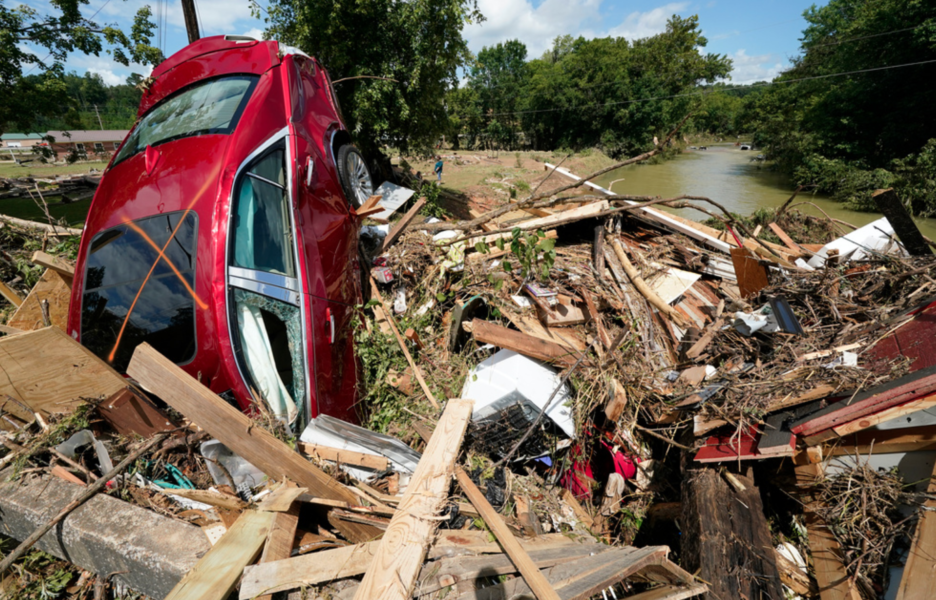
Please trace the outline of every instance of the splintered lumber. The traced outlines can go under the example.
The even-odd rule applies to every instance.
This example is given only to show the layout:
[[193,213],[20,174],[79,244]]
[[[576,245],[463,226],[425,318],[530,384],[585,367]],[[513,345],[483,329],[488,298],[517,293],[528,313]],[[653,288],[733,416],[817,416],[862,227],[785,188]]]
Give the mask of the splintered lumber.
[[[933,597],[933,592],[936,587],[936,511],[936,500],[927,499],[921,512],[922,516],[917,524],[913,539],[898,591],[897,600],[927,600]],[[936,470],[934,470],[926,492],[932,497],[936,492]]]
[[427,201],[425,197],[418,200],[393,226],[388,234],[385,238],[382,247],[382,251],[386,252],[396,241],[402,234],[426,203]]
[[176,424],[171,421],[168,416],[155,406],[148,399],[129,388],[125,388],[118,391],[97,406],[97,411],[119,434],[127,436],[133,434],[146,438],[160,431],[169,431],[177,428]]
[[[300,505],[293,505],[288,511],[276,513],[261,554],[259,563],[266,563],[289,558],[292,551],[299,519]],[[259,595],[256,600],[272,600],[272,594]]]
[[771,537],[763,509],[760,491],[748,477],[735,474],[735,478],[744,486],[743,492],[731,487],[715,468],[691,468],[684,463],[682,489],[682,533],[681,564],[688,571],[697,574],[698,578],[708,584],[712,598],[784,598]]
[[260,553],[275,519],[276,513],[249,510],[244,512],[219,540],[182,579],[163,600],[224,600],[236,585],[245,567],[254,561]]
[[558,595],[533,561],[514,536],[510,529],[463,469],[457,468],[456,477],[462,490],[481,515],[487,527],[491,530],[538,600],[560,600]]
[[389,461],[386,457],[329,447],[300,441],[298,444],[300,451],[309,456],[316,456],[322,459],[342,464],[358,466],[379,471],[385,471],[389,466]]
[[911,401],[907,403],[886,409],[878,413],[866,416],[803,439],[808,445],[813,445],[837,438],[846,436],[867,429],[876,425],[936,406],[936,393],[928,396]]
[[285,512],[289,511],[293,504],[299,497],[307,492],[307,489],[294,486],[280,485],[277,489],[273,490],[270,494],[263,498],[257,507],[260,510],[271,512]]
[[[816,501],[807,493],[804,504],[804,517],[814,569],[814,573],[820,592],[820,600],[861,600],[856,587],[850,585],[850,579],[842,561],[841,548],[829,528],[816,513]],[[801,487],[810,487],[821,476],[822,468],[820,464],[812,463],[795,467],[797,485]]]
[[836,389],[832,386],[827,384],[822,384],[810,390],[794,396],[788,396],[781,398],[776,398],[768,401],[764,412],[769,413],[797,406],[813,400],[824,398],[834,393]]
[[652,290],[628,258],[619,240],[615,239],[612,244],[614,251],[624,270],[633,285],[644,297],[647,301],[651,304],[662,314],[668,317],[678,326],[684,329],[688,326],[683,316],[668,304],[663,301],[658,294]]
[[237,497],[208,490],[192,489],[170,489],[167,493],[225,509],[238,511],[243,510],[248,505]]
[[[252,463],[274,480],[290,479],[317,496],[354,503],[357,498],[342,485],[264,429],[255,426],[247,416],[226,402],[146,343],[136,348],[127,370],[128,375],[137,380],[143,388],[153,393],[202,428],[232,451]],[[353,541],[365,541],[379,535],[379,530],[371,526],[342,522],[340,532]],[[16,336],[10,340],[16,340],[26,336]]]
[[35,251],[31,258],[31,262],[38,265],[46,268],[55,271],[69,282],[74,276],[74,266],[65,260],[58,257],[53,256],[41,251]]
[[[248,567],[244,571],[239,596],[239,600],[249,600],[259,595],[289,590],[335,580],[362,575],[370,567],[380,542],[367,543],[321,551]],[[465,554],[501,554],[500,546],[490,540],[489,534],[485,531],[471,530],[441,530],[428,553],[430,559],[458,556]],[[520,542],[529,552],[560,547],[577,546],[563,534],[549,534]],[[421,580],[434,570],[433,563],[423,566],[420,576]]]
[[1,295],[12,304],[17,307],[21,306],[24,300],[20,294],[0,281],[0,295]]
[[110,471],[86,487],[82,493],[66,506],[55,516],[40,527],[24,540],[0,562],[0,577],[4,574],[14,562],[18,559],[48,532],[77,508],[92,497],[114,478],[119,475],[130,465],[165,439],[166,434],[158,434],[137,449],[132,452],[122,461]]
[[390,599],[409,599],[412,595],[419,571],[424,561],[436,524],[431,518],[437,515],[447,497],[452,473],[474,404],[473,400],[451,399],[436,426],[400,504],[379,545],[373,561],[355,595],[355,600]]
[[936,450],[936,424],[931,426],[911,427],[899,429],[877,430],[868,430],[842,437],[837,444],[825,449],[824,453],[829,456],[882,454],[893,453],[902,453],[925,450]]
[[504,349],[508,349],[529,357],[566,366],[572,366],[575,362],[575,355],[565,347],[492,323],[478,319],[473,319],[471,323],[471,331],[474,338],[481,343],[490,343]]
[[41,305],[42,300],[48,301],[48,307],[51,324],[64,331],[67,326],[69,308],[71,293],[70,281],[66,279],[56,271],[48,268],[9,321],[9,325],[24,330],[36,330],[45,327],[44,318]]
[[[109,366],[58,328],[50,327],[41,330],[0,338],[0,396],[9,395],[44,417],[54,413],[68,413],[83,402],[82,398],[97,398],[109,396],[126,386],[126,380]],[[0,428],[6,428],[4,422],[0,420]]]

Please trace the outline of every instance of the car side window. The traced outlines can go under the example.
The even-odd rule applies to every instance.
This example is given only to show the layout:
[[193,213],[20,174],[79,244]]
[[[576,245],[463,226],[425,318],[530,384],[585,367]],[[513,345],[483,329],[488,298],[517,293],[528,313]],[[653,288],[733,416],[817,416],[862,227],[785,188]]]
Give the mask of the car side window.
[[290,226],[288,194],[286,186],[285,153],[282,147],[269,152],[253,164],[241,177],[234,194],[233,266],[291,277],[295,277],[295,262],[293,254],[293,234]]

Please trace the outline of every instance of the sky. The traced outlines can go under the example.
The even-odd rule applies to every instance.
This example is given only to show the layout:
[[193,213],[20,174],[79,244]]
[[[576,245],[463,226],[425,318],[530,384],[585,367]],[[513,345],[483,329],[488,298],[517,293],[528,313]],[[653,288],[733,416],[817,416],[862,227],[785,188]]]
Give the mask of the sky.
[[[479,8],[486,18],[483,23],[469,25],[464,32],[472,51],[511,39],[518,39],[527,45],[529,59],[541,56],[556,36],[567,34],[589,38],[611,36],[635,39],[651,36],[664,30],[670,15],[699,16],[701,28],[709,43],[703,51],[727,55],[733,60],[732,82],[738,84],[770,79],[790,66],[790,59],[798,55],[801,32],[806,25],[801,13],[816,2],[805,0],[713,0],[664,2],[659,0],[478,0]],[[167,0],[164,17],[156,0],[91,0],[82,12],[100,25],[115,24],[128,33],[134,13],[148,3],[164,24],[160,45],[167,57],[187,44],[180,1]],[[263,19],[252,16],[250,0],[195,0],[203,35],[244,34],[259,37],[265,26]],[[66,63],[66,70],[99,73],[107,85],[121,84],[133,72],[147,74],[151,68],[134,65],[128,68],[118,64],[103,52],[99,57],[74,54]],[[43,13],[48,5],[34,0],[25,0]],[[257,0],[264,7],[267,0]]]

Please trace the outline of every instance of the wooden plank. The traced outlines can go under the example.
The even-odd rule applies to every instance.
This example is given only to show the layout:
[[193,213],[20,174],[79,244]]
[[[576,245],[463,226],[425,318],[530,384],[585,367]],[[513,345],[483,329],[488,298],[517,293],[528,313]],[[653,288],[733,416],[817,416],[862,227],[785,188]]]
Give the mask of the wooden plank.
[[490,343],[502,348],[509,349],[529,357],[566,366],[572,366],[575,362],[574,354],[564,347],[499,325],[478,319],[474,319],[471,323],[471,331],[475,339],[481,343]]
[[[95,399],[109,396],[126,386],[126,380],[105,363],[58,328],[51,327],[0,339],[0,397],[8,395],[20,401],[45,418],[54,413],[68,413],[83,402],[82,397]],[[5,428],[4,422],[0,421],[0,428]]]
[[766,419],[764,428],[757,445],[757,450],[759,454],[792,456],[795,448],[795,437],[784,424],[792,417],[792,412],[782,412],[771,416]]
[[247,506],[245,502],[236,497],[208,490],[190,489],[171,489],[166,492],[196,501],[230,510],[238,511],[243,510]]
[[356,209],[356,213],[361,217],[361,213],[372,209],[377,206],[382,199],[382,195],[372,195],[363,203]]
[[742,298],[750,297],[769,285],[768,273],[767,269],[758,258],[745,248],[731,248],[730,253],[737,279],[738,285]]
[[3,333],[7,335],[15,335],[25,333],[25,331],[17,328],[12,327],[5,325],[0,325],[0,333]]
[[[462,490],[481,515],[488,529],[490,529],[535,595],[538,600],[559,600],[559,596],[537,567],[525,550],[521,546],[499,514],[494,509],[463,469],[457,468],[456,477]],[[362,600],[367,596],[358,596]]]
[[829,456],[882,454],[907,452],[936,449],[936,425],[929,426],[882,430],[868,430],[842,437],[838,444],[825,448],[824,453]]
[[879,189],[872,193],[872,197],[880,212],[885,216],[904,247],[911,256],[931,256],[933,252],[903,203],[892,187],[887,189]]
[[[239,595],[239,600],[247,600],[261,594],[284,591],[360,575],[370,567],[380,541],[322,551],[249,567],[245,569]],[[467,554],[496,554],[502,551],[499,545],[491,541],[488,532],[476,530],[460,531],[441,530],[428,553],[430,559]],[[548,534],[529,540],[520,540],[521,545],[530,552],[557,547],[577,545],[562,534]]]
[[[608,201],[602,200],[603,201],[592,202],[576,208],[555,213],[548,216],[521,222],[514,226],[524,231],[528,230],[541,229],[552,227],[571,218],[585,218],[599,214],[601,212],[610,208]],[[493,244],[498,239],[509,239],[513,234],[509,231],[494,234],[484,237],[484,241],[489,244]]]
[[647,591],[627,597],[627,600],[682,600],[698,596],[703,594],[707,591],[707,587],[703,584],[692,584],[687,587],[677,586],[667,584]]
[[275,513],[257,511],[245,511],[211,549],[206,553],[163,600],[224,600],[236,585],[245,567],[255,560],[260,553],[275,518]]
[[[936,587],[936,511],[936,500],[928,499],[925,503],[915,530],[908,558],[903,571],[897,596],[897,600],[927,600],[933,598],[933,591]],[[936,469],[935,468],[926,492],[931,496],[936,494]]]
[[[266,540],[259,562],[266,563],[289,558],[292,552],[298,524],[300,509],[300,505],[293,505],[288,511],[276,513],[272,526]],[[272,600],[272,594],[266,594],[257,596],[256,600]]]
[[[139,382],[143,388],[157,395],[164,401],[204,429],[232,451],[253,464],[271,478],[278,481],[287,478],[308,489],[314,495],[353,503],[356,497],[342,485],[265,430],[255,426],[248,417],[226,402],[146,343],[136,348],[127,370],[128,374]],[[368,540],[380,534],[378,529],[360,524],[347,523],[342,525],[341,532],[352,541]],[[26,336],[15,336],[14,340]]]
[[69,282],[74,276],[74,265],[59,257],[53,256],[41,251],[35,251],[31,258],[31,262],[38,265],[55,271]]
[[385,252],[391,247],[415,218],[426,203],[428,201],[423,197],[418,200],[393,226],[387,236],[386,236],[382,245],[382,251]]
[[32,331],[46,327],[41,308],[41,300],[47,300],[49,305],[50,324],[64,331],[67,327],[68,316],[71,293],[70,283],[54,270],[47,269],[21,305],[9,320],[9,325],[23,330]]
[[261,500],[257,507],[260,510],[271,512],[285,512],[289,511],[293,504],[299,497],[309,491],[305,488],[301,488],[293,485],[282,484]]
[[575,329],[565,330],[561,328],[551,329],[547,328],[535,317],[530,314],[515,314],[502,309],[503,313],[513,325],[523,333],[564,347],[569,351],[584,351],[588,345],[577,335]]
[[24,298],[17,292],[1,281],[0,282],[0,295],[1,295],[12,304],[17,307],[21,306],[24,300]]
[[826,384],[822,384],[812,389],[795,396],[790,396],[769,400],[766,405],[765,412],[769,413],[801,405],[807,402],[827,397],[835,392],[836,387]]
[[399,505],[397,514],[393,517],[355,596],[355,600],[388,599],[410,599],[416,581],[437,523],[430,519],[436,516],[447,496],[452,473],[474,404],[472,400],[450,399],[437,425]]
[[146,438],[162,431],[169,431],[177,427],[164,412],[155,407],[148,399],[129,388],[122,388],[97,406],[98,413],[120,434],[125,436],[134,434]]
[[301,452],[309,456],[314,456],[321,459],[343,464],[358,466],[379,471],[383,471],[389,468],[390,462],[386,457],[339,449],[300,441],[298,445]]
[[[821,600],[861,600],[855,587],[849,585],[849,578],[842,561],[841,549],[828,527],[821,520],[815,512],[816,502],[807,495],[804,504],[804,515],[816,581],[819,588]],[[819,463],[800,465],[795,470],[798,486],[803,487],[811,486],[823,471]]]
[[781,241],[793,252],[797,254],[801,254],[802,250],[778,224],[772,221],[768,226]]
[[386,210],[382,205],[379,205],[365,209],[357,209],[356,213],[358,217],[362,219],[369,217],[374,218],[374,220],[380,220],[371,216],[383,212]]
[[928,396],[908,402],[908,403],[889,408],[878,413],[860,418],[832,429],[837,436],[842,437],[900,417],[936,406],[936,393]]

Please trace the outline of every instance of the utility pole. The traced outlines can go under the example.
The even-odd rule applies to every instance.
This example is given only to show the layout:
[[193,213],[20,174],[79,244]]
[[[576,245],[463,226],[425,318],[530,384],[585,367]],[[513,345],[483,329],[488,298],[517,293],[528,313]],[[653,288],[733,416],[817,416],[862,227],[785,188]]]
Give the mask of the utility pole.
[[194,0],[181,0],[183,9],[184,19],[190,45],[191,44],[200,39],[197,16],[195,7]]
[[93,105],[99,122],[100,130],[104,130],[103,124],[98,110],[98,106],[97,105]]

